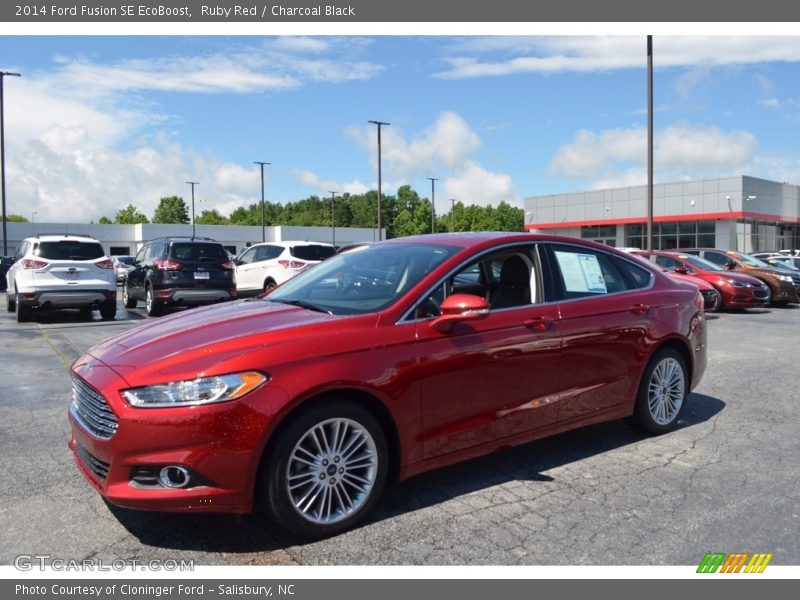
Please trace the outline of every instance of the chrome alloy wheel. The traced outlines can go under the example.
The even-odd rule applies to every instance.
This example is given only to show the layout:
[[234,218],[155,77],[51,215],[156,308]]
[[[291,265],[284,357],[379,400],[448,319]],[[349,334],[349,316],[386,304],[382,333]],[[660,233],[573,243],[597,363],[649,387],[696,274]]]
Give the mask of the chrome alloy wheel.
[[648,405],[650,414],[653,420],[659,425],[665,426],[671,424],[680,411],[685,395],[685,379],[684,372],[677,360],[671,357],[665,357],[656,366],[651,375],[648,390]]
[[306,432],[295,445],[289,457],[285,484],[292,504],[301,517],[313,524],[328,525],[342,521],[360,509],[368,499],[375,485],[378,468],[378,453],[375,441],[366,428],[356,421],[343,418],[336,418],[320,422]]

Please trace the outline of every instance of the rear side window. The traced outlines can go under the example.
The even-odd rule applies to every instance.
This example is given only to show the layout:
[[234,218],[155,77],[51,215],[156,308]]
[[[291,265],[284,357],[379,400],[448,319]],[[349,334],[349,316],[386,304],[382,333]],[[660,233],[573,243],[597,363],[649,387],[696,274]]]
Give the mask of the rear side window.
[[194,262],[228,260],[228,256],[222,245],[218,244],[194,243],[173,243],[170,252],[170,257],[181,261]]
[[562,299],[572,299],[611,294],[646,287],[652,279],[652,274],[646,269],[615,256],[584,247],[552,245],[552,254],[555,271],[556,294]]
[[35,253],[40,258],[52,260],[91,260],[103,257],[105,254],[101,244],[94,242],[83,242],[75,240],[63,240],[59,241],[47,241],[39,242],[38,247]]
[[329,246],[317,245],[306,245],[302,246],[294,246],[289,249],[292,256],[301,260],[316,261],[322,261],[332,256],[336,253],[335,248]]

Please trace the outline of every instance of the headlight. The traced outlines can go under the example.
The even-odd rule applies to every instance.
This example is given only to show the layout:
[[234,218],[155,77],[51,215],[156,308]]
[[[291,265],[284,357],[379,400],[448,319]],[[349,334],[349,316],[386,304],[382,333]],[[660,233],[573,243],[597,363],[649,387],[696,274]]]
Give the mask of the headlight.
[[781,281],[783,281],[791,283],[793,282],[793,278],[792,280],[791,276],[785,275],[781,275],[780,277]]
[[728,283],[732,285],[737,288],[748,288],[753,286],[749,283],[740,281],[727,278],[721,278],[720,283]]
[[257,388],[268,379],[264,374],[256,372],[245,372],[233,374],[216,376],[191,380],[180,381],[128,389],[122,392],[123,397],[134,407],[153,408],[191,406],[223,402],[238,399]]

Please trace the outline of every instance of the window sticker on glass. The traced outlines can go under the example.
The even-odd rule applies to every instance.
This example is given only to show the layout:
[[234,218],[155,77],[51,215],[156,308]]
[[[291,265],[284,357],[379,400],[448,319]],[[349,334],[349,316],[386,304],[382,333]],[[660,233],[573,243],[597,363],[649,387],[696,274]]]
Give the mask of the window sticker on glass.
[[580,254],[568,252],[555,251],[555,253],[567,292],[602,293],[607,293],[606,284],[597,257],[590,254]]

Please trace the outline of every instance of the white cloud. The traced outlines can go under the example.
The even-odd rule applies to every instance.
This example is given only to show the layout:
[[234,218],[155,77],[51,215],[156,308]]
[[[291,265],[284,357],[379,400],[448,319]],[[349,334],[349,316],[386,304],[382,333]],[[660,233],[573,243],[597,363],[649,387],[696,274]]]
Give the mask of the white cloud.
[[[656,175],[659,180],[697,178],[746,172],[755,159],[758,146],[756,138],[750,132],[738,131],[727,132],[713,126],[692,124],[677,124],[654,133],[654,160],[656,167]],[[646,128],[605,130],[599,133],[583,130],[576,133],[573,140],[559,149],[551,161],[549,171],[552,175],[587,180],[592,188],[615,187],[621,185],[639,185],[646,182]]]
[[[196,213],[216,207],[222,214],[260,198],[260,175],[256,167],[237,165],[211,153],[180,146],[164,131],[144,137],[143,127],[166,126],[174,117],[162,114],[144,93],[163,91],[192,94],[280,92],[315,82],[337,83],[376,76],[384,67],[359,58],[368,41],[345,38],[268,37],[255,44],[223,39],[204,51],[152,58],[104,61],[61,54],[54,58],[52,69],[28,75],[8,86],[5,99],[8,211],[24,215],[37,211],[37,220],[75,222],[95,220],[104,215],[113,218],[117,211],[131,202],[150,218],[161,196],[179,195],[191,199],[185,181],[198,179]],[[355,181],[343,187],[361,191],[367,187]]]
[[[447,111],[440,114],[435,123],[411,140],[406,140],[399,128],[390,126],[382,128],[382,154],[383,166],[387,171],[397,177],[408,178],[415,174],[443,168],[450,169],[463,165],[467,158],[475,154],[482,147],[480,138],[459,114]],[[374,124],[350,128],[344,133],[365,149],[369,150],[373,164],[377,165],[377,140]]]
[[492,172],[471,161],[467,161],[464,165],[444,181],[443,191],[446,198],[453,198],[466,204],[472,204],[484,206],[490,205],[495,206],[502,201],[518,205],[520,204],[519,198],[515,191],[511,177],[506,174]]
[[301,170],[299,169],[294,171],[294,175],[301,183],[318,191],[323,196],[330,195],[331,190],[338,193],[336,194],[348,193],[353,195],[366,193],[370,189],[367,185],[358,180],[347,182],[341,182],[330,179],[321,179],[315,172],[308,170]]
[[[472,43],[459,41],[451,49],[451,56],[445,59],[450,68],[438,73],[439,77],[453,79],[509,75],[521,73],[593,72],[632,68],[644,68],[646,64],[646,49],[645,36],[557,36],[536,38],[480,38]],[[800,62],[800,37],[788,36],[655,36],[653,52],[654,63],[658,68],[755,64],[769,61]]]

